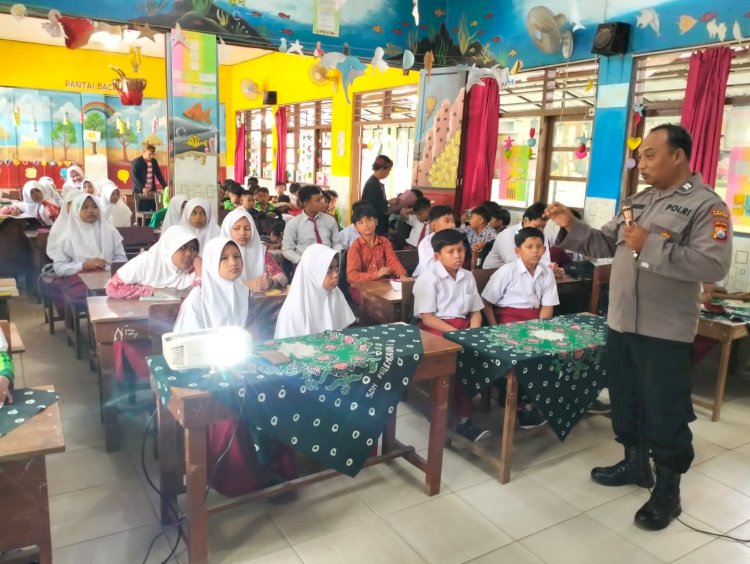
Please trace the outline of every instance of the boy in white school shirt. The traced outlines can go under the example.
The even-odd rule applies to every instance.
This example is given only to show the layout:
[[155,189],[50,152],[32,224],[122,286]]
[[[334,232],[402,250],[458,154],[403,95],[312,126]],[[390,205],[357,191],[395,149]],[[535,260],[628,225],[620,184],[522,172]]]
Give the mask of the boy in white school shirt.
[[[440,336],[445,332],[480,327],[482,323],[482,311],[484,306],[473,275],[462,267],[465,256],[464,235],[455,229],[444,229],[434,234],[431,239],[435,261],[417,280],[414,287],[414,315],[420,318],[419,328]],[[454,389],[457,415],[459,422],[456,428],[457,432],[472,441],[477,441],[488,436],[489,431],[478,428],[471,421],[471,406],[470,399],[461,385],[457,384]]]
[[[486,269],[499,268],[505,264],[515,262],[515,249],[514,236],[521,229],[527,227],[533,227],[543,231],[547,223],[547,219],[545,215],[546,205],[541,202],[537,202],[525,210],[521,223],[503,230],[496,238],[489,253],[483,261],[482,268]],[[551,263],[548,247],[543,256],[543,262],[547,264]]]
[[411,209],[411,213],[405,213],[409,210],[405,208],[401,213],[405,221],[411,228],[410,233],[406,240],[404,248],[416,250],[423,239],[430,234],[429,219],[431,204],[427,198],[422,197],[417,199]]
[[[541,261],[546,249],[543,232],[533,227],[524,227],[515,234],[516,260],[501,267],[490,278],[482,294],[485,304],[485,315],[491,325],[550,318],[553,316],[553,309],[559,302],[556,280],[552,269]],[[518,412],[520,428],[531,428],[544,424],[546,419],[540,411],[535,408],[534,404],[528,404]]]
[[418,245],[418,252],[419,262],[412,276],[416,278],[421,274],[428,271],[430,267],[435,261],[435,253],[432,246],[432,239],[437,232],[447,229],[455,229],[455,220],[452,208],[444,205],[439,205],[431,208],[428,217],[431,234],[425,237]]

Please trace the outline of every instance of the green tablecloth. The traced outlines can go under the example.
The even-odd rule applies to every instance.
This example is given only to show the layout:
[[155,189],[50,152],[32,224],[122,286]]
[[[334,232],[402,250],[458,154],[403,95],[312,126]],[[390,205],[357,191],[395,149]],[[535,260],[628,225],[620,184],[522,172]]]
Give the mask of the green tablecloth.
[[263,461],[269,438],[279,440],[324,465],[349,475],[356,475],[363,465],[416,370],[423,352],[419,330],[411,325],[392,324],[364,328],[358,327],[336,332],[279,340],[270,345],[256,343],[256,352],[266,349],[280,350],[292,359],[292,363],[275,366],[255,355],[240,367],[213,373],[203,370],[171,371],[162,356],[149,357],[148,361],[163,405],[168,402],[172,387],[203,389],[242,414],[252,433],[259,458]]
[[604,386],[606,374],[605,358],[606,327],[604,318],[584,315],[566,315],[544,320],[539,320],[445,333],[445,338],[461,344],[464,351],[458,355],[457,378],[471,396],[503,377],[509,370],[514,368],[519,384],[519,391],[529,401],[534,402],[547,418],[550,425],[560,439],[564,440],[572,428],[579,420]]
[[59,396],[57,393],[44,390],[25,388],[19,388],[12,391],[14,402],[13,404],[5,404],[0,410],[0,436],[1,438],[29,420],[52,404],[59,400]]

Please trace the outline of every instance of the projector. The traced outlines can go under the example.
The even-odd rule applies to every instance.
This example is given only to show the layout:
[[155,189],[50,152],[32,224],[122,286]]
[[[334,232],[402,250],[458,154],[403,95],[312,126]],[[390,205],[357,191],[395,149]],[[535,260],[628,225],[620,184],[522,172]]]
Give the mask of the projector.
[[252,353],[252,335],[244,328],[237,326],[215,328],[189,332],[170,332],[162,335],[163,354],[168,365],[173,370],[180,370],[211,367],[227,367],[236,365]]

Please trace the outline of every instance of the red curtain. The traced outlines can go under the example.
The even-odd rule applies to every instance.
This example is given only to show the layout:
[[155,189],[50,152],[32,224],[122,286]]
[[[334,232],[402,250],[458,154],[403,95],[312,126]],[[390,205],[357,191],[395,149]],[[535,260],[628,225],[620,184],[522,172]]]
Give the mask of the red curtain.
[[236,129],[236,142],[234,160],[234,180],[243,185],[246,173],[246,127],[244,121],[241,121]]
[[689,65],[688,82],[681,114],[681,125],[691,133],[693,140],[691,167],[693,171],[701,173],[704,181],[712,187],[715,183],[718,164],[719,150],[728,76],[734,52],[730,47],[717,47],[694,53],[691,57]]
[[464,147],[462,192],[458,195],[461,211],[475,207],[484,201],[489,200],[491,195],[491,186],[497,149],[499,118],[499,86],[494,78],[482,78],[483,86],[473,86],[468,95],[468,110],[462,143]]
[[287,144],[287,114],[285,106],[279,106],[275,115],[277,142],[276,169],[275,182],[287,182],[286,164]]

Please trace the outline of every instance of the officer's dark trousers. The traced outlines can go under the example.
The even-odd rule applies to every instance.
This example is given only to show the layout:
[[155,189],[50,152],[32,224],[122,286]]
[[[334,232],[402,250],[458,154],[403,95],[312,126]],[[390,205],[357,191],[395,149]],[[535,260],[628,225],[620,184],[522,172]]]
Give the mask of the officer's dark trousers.
[[687,424],[696,418],[692,407],[689,375],[690,343],[685,343],[614,331],[610,329],[608,333],[607,347],[609,390],[612,407],[612,424],[617,441],[626,446],[644,446],[649,449],[656,464],[677,473],[686,473],[693,459],[692,434]]

